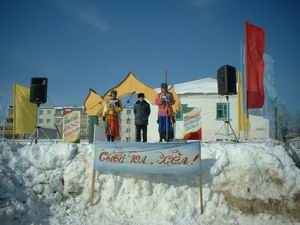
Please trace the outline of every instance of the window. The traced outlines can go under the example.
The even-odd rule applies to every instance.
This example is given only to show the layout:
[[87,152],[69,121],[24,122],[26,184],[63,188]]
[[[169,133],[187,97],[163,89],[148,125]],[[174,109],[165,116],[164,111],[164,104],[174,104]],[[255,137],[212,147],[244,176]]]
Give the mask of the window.
[[39,114],[42,115],[43,115],[44,110],[43,112],[43,110],[39,110]]
[[[224,120],[222,121],[226,120],[227,110],[227,103],[217,103],[216,108],[217,106],[216,113],[216,120]],[[228,113],[230,113],[229,109],[231,108],[229,106]],[[230,116],[229,117],[230,119]]]
[[58,115],[63,115],[63,110],[61,109],[56,109],[55,114]]
[[47,114],[51,114],[51,110],[47,110]]
[[51,119],[47,119],[47,123],[50,123],[51,121]]
[[130,133],[130,128],[126,128],[126,132],[129,133]]
[[127,111],[127,115],[130,115],[132,111],[129,109]]
[[55,121],[56,124],[61,124],[62,123],[62,119],[58,118],[56,118]]
[[188,107],[188,105],[186,104],[181,104],[180,109],[176,114],[176,121],[182,121],[183,119],[183,114],[186,113],[187,113],[193,110],[193,107]]
[[39,123],[43,123],[43,119],[39,119]]
[[131,119],[129,118],[126,120],[127,124],[131,124]]

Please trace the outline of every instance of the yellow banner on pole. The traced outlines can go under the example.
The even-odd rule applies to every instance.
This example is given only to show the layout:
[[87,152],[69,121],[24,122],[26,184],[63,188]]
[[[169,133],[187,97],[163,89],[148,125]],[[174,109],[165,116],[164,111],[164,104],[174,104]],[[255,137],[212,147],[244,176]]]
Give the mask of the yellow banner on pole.
[[14,95],[13,103],[14,101],[13,112],[13,134],[30,134],[34,131],[36,124],[36,119],[37,105],[30,102],[30,88],[25,87],[21,85],[14,83]]
[[247,117],[247,113],[245,112],[244,111],[244,101],[243,90],[242,79],[242,75],[240,71],[238,71],[238,130],[241,131],[249,131],[249,122]]

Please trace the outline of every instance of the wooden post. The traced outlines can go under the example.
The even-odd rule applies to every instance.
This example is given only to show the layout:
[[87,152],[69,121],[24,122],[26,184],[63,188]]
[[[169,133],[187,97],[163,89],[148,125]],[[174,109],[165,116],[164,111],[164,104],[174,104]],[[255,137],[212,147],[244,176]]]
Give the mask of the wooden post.
[[[93,161],[93,172],[92,176],[91,191],[90,199],[89,200],[92,205],[94,204],[94,198],[95,188],[96,172],[95,165],[95,161]],[[94,154],[95,156],[96,141],[95,143],[96,139],[96,134],[95,129],[96,125],[94,123],[94,135],[93,140],[94,150]]]
[[200,214],[203,214],[204,210],[203,212],[203,200],[202,185],[202,173],[200,176]]
[[93,167],[92,181],[91,186],[91,193],[89,201],[92,205],[94,204],[94,200],[95,186],[96,171]]
[[203,200],[202,185],[202,175],[201,160],[202,160],[201,153],[201,143],[199,140],[199,158],[200,162],[199,160],[200,170],[200,187],[199,185],[200,191],[200,200],[199,198],[200,204],[200,214],[203,214],[204,210],[203,209]]

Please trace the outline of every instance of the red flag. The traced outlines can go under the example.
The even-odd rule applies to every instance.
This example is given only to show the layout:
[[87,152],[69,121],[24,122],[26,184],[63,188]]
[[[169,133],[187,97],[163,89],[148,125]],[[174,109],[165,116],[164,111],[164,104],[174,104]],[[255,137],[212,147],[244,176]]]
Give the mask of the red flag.
[[261,108],[264,104],[264,61],[263,57],[265,46],[265,33],[263,29],[255,26],[246,21],[246,69],[247,91],[247,109],[254,108]]

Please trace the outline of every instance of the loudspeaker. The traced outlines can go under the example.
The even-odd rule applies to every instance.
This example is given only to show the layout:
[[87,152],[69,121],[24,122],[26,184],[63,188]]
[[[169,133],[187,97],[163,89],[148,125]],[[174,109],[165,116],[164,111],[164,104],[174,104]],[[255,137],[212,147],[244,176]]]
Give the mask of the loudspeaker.
[[30,96],[30,102],[37,104],[47,103],[47,85],[48,81],[47,78],[43,77],[34,77],[31,79]]
[[229,65],[225,65],[221,67],[220,67],[217,72],[218,93],[220,95],[235,95],[237,94],[236,85],[236,71],[235,67]]

